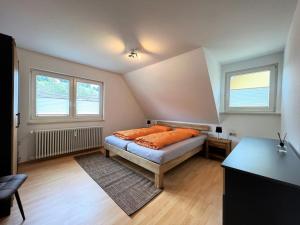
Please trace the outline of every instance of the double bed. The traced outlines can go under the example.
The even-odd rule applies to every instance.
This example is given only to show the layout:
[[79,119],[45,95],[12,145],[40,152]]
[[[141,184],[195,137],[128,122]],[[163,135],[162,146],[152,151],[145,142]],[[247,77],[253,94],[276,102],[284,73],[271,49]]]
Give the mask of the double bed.
[[154,173],[155,175],[155,186],[158,188],[163,188],[163,181],[164,173],[176,166],[187,159],[191,157],[202,150],[207,137],[205,132],[209,131],[209,126],[204,125],[200,125],[181,123],[168,122],[160,121],[156,121],[156,124],[162,125],[166,125],[172,127],[178,127],[191,128],[199,130],[203,133],[198,136],[187,139],[165,147],[159,150],[155,150],[150,148],[144,147],[133,142],[135,141],[124,140],[112,135],[105,138],[104,148],[106,157],[109,157],[110,153],[111,152],[124,158]]

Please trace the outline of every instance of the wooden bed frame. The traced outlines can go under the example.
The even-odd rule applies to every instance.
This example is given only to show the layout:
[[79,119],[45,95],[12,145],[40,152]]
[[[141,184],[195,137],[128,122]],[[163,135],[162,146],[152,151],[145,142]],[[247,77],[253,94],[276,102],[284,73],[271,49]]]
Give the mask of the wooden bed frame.
[[[178,157],[163,164],[159,164],[146,159],[117,147],[108,143],[104,143],[105,155],[107,157],[109,157],[111,152],[122,157],[123,158],[154,173],[155,177],[154,184],[155,182],[155,187],[159,188],[163,188],[163,183],[164,173],[165,173],[176,166],[194,155],[203,150],[203,144]],[[172,127],[180,127],[191,128],[199,130],[203,132],[208,132],[210,129],[210,127],[206,125],[202,125],[185,123],[180,122],[162,121],[155,121],[155,124],[166,125]]]

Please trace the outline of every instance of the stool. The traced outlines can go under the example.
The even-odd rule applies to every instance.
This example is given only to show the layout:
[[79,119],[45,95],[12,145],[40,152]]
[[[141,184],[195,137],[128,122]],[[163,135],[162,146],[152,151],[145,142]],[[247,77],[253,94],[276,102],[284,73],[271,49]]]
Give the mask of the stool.
[[22,185],[27,178],[27,175],[25,174],[19,174],[15,175],[11,175],[2,177],[0,177],[0,204],[1,206],[1,201],[8,201],[15,193],[15,195],[19,209],[21,213],[23,220],[25,220],[25,217],[22,205],[18,192],[19,187]]

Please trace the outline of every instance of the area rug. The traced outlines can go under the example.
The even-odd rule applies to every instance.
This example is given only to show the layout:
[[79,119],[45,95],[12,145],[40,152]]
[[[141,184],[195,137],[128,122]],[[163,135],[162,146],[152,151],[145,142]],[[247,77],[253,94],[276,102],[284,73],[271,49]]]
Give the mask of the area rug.
[[117,162],[109,158],[106,158],[103,154],[99,153],[91,153],[93,154],[82,155],[74,157],[79,164],[87,173],[115,202],[127,215],[131,215],[140,209],[149,202],[163,190],[155,188],[154,183],[148,179],[132,170]]

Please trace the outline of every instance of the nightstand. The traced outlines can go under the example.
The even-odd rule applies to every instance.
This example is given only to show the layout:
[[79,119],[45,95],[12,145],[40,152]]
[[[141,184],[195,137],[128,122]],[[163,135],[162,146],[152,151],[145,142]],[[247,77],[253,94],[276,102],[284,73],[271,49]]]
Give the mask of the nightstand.
[[215,157],[224,159],[225,158],[218,154],[214,154],[210,153],[210,147],[212,147],[218,149],[223,149],[225,154],[225,157],[227,157],[231,151],[231,145],[232,141],[227,139],[219,139],[215,137],[208,137],[206,141],[206,157],[208,158],[211,154]]

